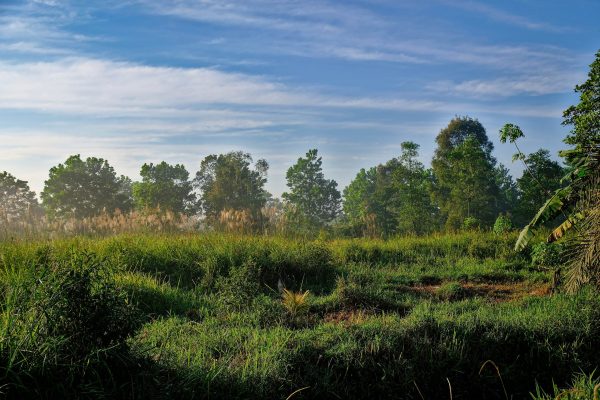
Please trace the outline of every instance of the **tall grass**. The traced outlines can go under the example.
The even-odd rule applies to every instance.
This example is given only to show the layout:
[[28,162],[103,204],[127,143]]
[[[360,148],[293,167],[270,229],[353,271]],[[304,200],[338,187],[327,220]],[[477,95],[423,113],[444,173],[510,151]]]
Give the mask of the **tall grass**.
[[[549,285],[547,272],[532,269],[527,255],[513,253],[509,244],[513,238],[474,233],[390,239],[309,240],[216,233],[192,234],[130,233],[109,237],[80,236],[55,240],[13,240],[0,242],[0,382],[7,397],[206,398],[284,398],[301,388],[295,398],[421,398],[417,388],[425,398],[447,398],[450,380],[454,398],[505,398],[502,384],[492,370],[479,372],[484,361],[491,360],[497,365],[509,396],[524,398],[532,391],[543,397],[556,385],[564,387],[576,372],[590,373],[598,366],[600,333],[600,298],[591,288],[576,295],[541,295],[532,289]],[[288,308],[276,286],[280,280],[295,300]],[[486,290],[515,290],[501,299],[472,288],[480,286]],[[303,291],[310,290],[310,295],[297,302]]]

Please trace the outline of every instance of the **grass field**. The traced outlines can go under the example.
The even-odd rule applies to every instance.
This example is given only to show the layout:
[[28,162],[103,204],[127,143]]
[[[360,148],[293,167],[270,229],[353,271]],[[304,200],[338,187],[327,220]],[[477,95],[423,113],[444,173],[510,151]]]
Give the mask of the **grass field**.
[[[149,398],[278,399],[325,398],[490,399],[521,398],[552,399],[575,378],[576,389],[562,396],[590,396],[596,383],[592,374],[600,361],[600,299],[597,292],[589,288],[576,295],[552,294],[549,273],[532,268],[527,253],[517,254],[511,251],[515,236],[500,237],[480,232],[383,241],[367,240],[304,241],[280,238],[209,235],[125,235],[107,238],[76,238],[48,241],[3,241],[0,246],[2,312],[0,321],[1,391],[9,398]],[[281,285],[290,291],[283,301]]]

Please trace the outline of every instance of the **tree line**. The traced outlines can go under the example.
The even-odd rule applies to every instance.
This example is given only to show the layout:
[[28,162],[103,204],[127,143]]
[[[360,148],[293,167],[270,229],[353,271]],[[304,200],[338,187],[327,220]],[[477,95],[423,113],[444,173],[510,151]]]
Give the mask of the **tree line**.
[[[103,213],[155,210],[201,216],[206,225],[214,227],[241,223],[246,230],[261,231],[276,225],[298,232],[317,232],[323,229],[333,229],[345,235],[386,237],[407,234],[424,234],[433,231],[492,226],[499,218],[510,225],[525,226],[556,190],[568,184],[562,177],[578,167],[566,156],[564,166],[552,160],[548,150],[542,149],[527,155],[519,150],[513,159],[524,161],[523,175],[516,179],[493,156],[494,147],[481,123],[476,118],[456,116],[436,137],[436,149],[429,168],[419,161],[419,145],[413,142],[402,142],[398,157],[367,169],[362,169],[341,193],[335,180],[325,178],[318,149],[311,149],[286,171],[287,189],[278,200],[265,190],[269,165],[265,159],[254,161],[250,154],[240,151],[209,155],[202,160],[193,178],[182,164],[173,165],[166,162],[143,164],[140,171],[141,180],[136,182],[125,176],[117,174],[106,159],[72,155],[65,162],[51,168],[40,197],[41,204],[25,182],[6,172],[0,174],[0,218],[15,220],[32,213],[44,213],[49,218],[87,218]],[[581,93],[581,103],[565,111],[564,124],[574,127],[564,142],[576,148],[598,148],[599,98],[599,52],[586,82],[575,89]],[[500,131],[501,141],[506,142],[508,132],[520,132],[517,127],[509,124]]]
[[[350,235],[389,236],[399,234],[420,234],[442,229],[455,230],[467,225],[484,227],[491,226],[499,214],[509,215],[516,224],[524,224],[534,211],[543,204],[546,190],[556,190],[565,169],[551,158],[548,151],[542,149],[525,157],[528,167],[515,182],[505,166],[497,163],[492,154],[493,146],[480,122],[470,117],[456,117],[436,136],[437,148],[429,169],[418,160],[419,145],[413,142],[401,142],[399,156],[369,169],[361,169],[348,186],[340,193],[336,182],[325,177],[318,149],[311,149],[287,170],[286,177],[288,190],[278,200],[265,190],[269,165],[263,158],[254,162],[251,154],[240,151],[204,157],[193,179],[183,165],[164,162],[143,164],[140,171],[141,180],[134,182],[126,176],[118,175],[108,161],[102,158],[72,155],[66,161],[51,168],[43,190],[40,194],[41,205],[26,183],[5,172],[0,175],[0,191],[4,212],[12,218],[20,218],[35,209],[45,213],[50,218],[87,218],[106,212],[158,209],[203,217],[207,225],[217,226],[233,213],[244,217],[245,224],[261,230],[274,216],[284,220],[287,226],[299,231],[313,231],[334,226]],[[271,218],[265,213],[265,208],[271,208]]]

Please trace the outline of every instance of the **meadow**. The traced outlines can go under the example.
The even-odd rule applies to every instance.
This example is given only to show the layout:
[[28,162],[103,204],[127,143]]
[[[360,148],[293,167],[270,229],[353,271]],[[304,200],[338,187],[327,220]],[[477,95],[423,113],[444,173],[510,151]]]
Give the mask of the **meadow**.
[[593,398],[600,350],[600,298],[595,290],[587,287],[572,296],[555,289],[549,270],[532,264],[529,251],[515,253],[512,249],[517,234],[496,235],[478,231],[385,240],[365,239],[309,240],[213,233],[193,234],[130,233],[113,236],[31,240],[9,239],[0,242],[1,319],[0,324],[0,388],[5,398],[125,398],[299,399],[304,398],[508,399]]

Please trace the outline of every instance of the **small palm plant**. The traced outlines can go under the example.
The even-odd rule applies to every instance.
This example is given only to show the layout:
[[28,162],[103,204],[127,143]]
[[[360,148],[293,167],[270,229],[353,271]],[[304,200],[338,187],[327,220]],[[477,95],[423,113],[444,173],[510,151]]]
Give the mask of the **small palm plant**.
[[307,300],[310,292],[308,290],[304,292],[294,292],[287,289],[283,289],[282,298],[282,302],[288,313],[294,322],[298,317],[305,315],[308,311],[309,305]]

